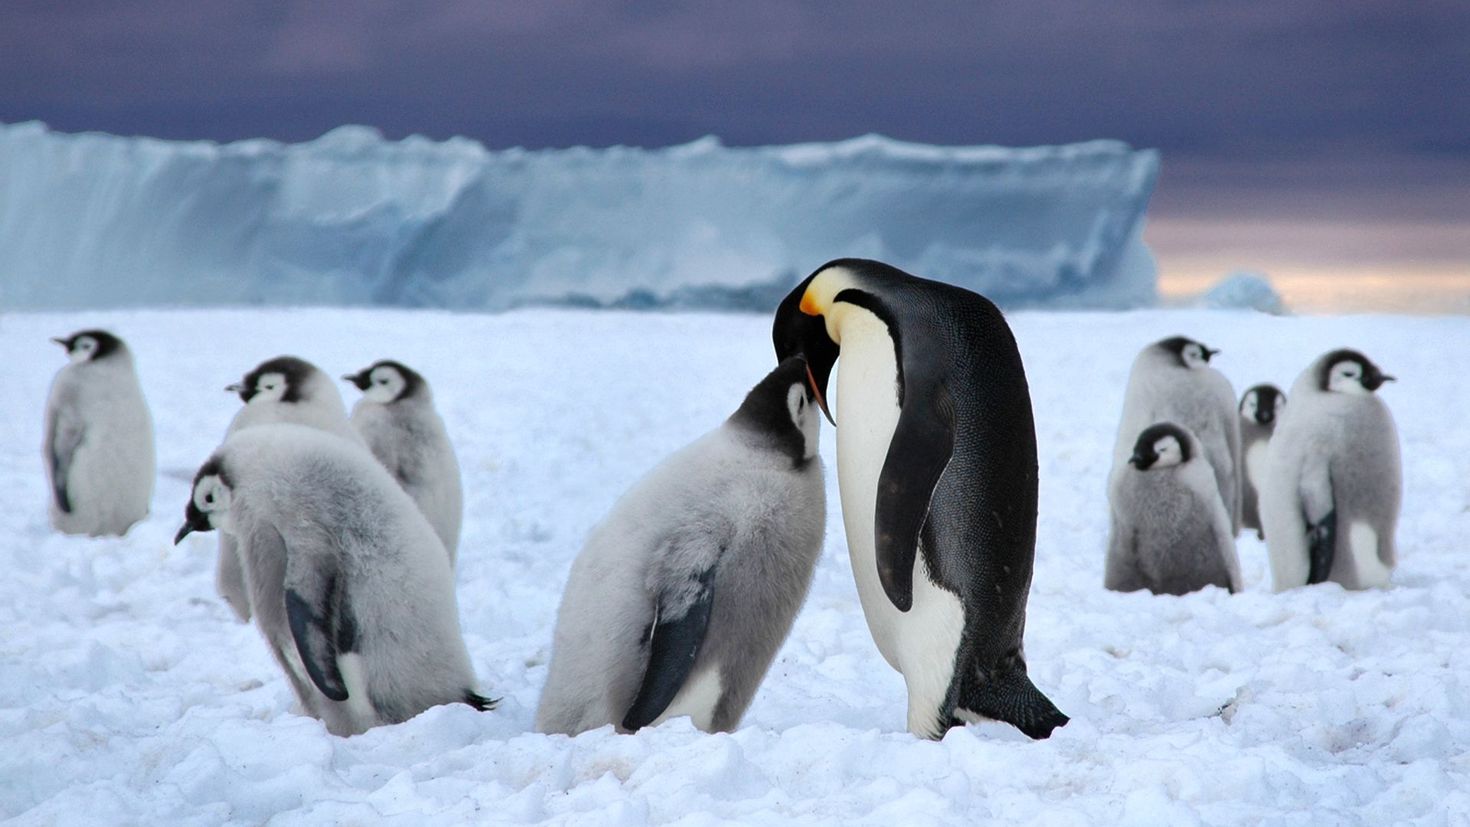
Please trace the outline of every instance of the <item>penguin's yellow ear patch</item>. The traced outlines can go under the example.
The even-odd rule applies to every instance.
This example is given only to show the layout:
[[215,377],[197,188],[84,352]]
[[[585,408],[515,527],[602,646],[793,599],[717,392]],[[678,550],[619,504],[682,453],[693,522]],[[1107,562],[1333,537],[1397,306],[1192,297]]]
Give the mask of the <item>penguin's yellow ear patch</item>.
[[810,316],[820,316],[822,312],[817,301],[809,288],[804,294],[799,305],[799,310],[803,313]]

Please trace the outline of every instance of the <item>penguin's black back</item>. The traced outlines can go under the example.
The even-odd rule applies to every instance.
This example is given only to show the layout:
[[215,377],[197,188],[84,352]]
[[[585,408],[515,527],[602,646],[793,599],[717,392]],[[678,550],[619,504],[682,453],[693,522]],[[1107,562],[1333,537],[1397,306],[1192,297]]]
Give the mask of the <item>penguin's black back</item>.
[[1013,333],[998,308],[985,297],[960,287],[912,276],[878,262],[851,259],[830,263],[854,271],[863,287],[871,286],[875,302],[839,294],[838,299],[864,305],[886,322],[895,340],[904,391],[903,404],[948,405],[954,420],[953,454],[931,497],[929,515],[919,547],[934,580],[959,595],[966,609],[967,638],[973,629],[991,643],[981,660],[998,659],[1020,643],[1034,554],[1038,497],[1038,465],[1033,412],[1026,375]]

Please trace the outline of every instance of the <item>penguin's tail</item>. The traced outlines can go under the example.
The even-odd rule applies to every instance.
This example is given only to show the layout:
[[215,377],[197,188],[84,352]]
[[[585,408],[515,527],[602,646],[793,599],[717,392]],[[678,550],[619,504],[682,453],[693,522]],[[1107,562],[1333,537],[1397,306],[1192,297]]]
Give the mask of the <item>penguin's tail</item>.
[[1049,737],[1055,728],[1065,725],[1070,720],[1031,682],[1022,663],[1018,668],[999,670],[973,688],[962,707],[982,717],[1009,723],[1032,739],[1043,739]]
[[486,711],[493,710],[498,704],[500,699],[493,699],[482,696],[472,691],[467,691],[462,701],[478,711]]

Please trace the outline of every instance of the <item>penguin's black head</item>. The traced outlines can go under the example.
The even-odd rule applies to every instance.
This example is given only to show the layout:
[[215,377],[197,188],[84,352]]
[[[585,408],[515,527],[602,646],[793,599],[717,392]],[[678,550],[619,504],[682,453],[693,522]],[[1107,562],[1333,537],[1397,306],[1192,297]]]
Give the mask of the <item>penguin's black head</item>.
[[73,362],[95,362],[119,352],[122,348],[122,341],[109,332],[99,329],[90,329],[77,332],[68,337],[53,337],[52,341],[63,346]]
[[1155,345],[1172,354],[1177,358],[1180,365],[1186,368],[1200,368],[1208,365],[1212,356],[1218,354],[1220,350],[1209,348],[1202,343],[1183,336],[1173,336],[1160,341]]
[[1272,426],[1287,398],[1276,386],[1269,384],[1261,384],[1252,387],[1243,394],[1240,406],[1240,412],[1243,417],[1262,426]]
[[1152,425],[1141,432],[1135,444],[1129,463],[1142,472],[1156,467],[1162,468],[1180,464],[1190,461],[1192,455],[1189,436],[1182,428],[1172,423],[1165,422]]
[[196,473],[191,490],[191,498],[185,509],[185,521],[174,537],[174,545],[178,544],[189,534],[195,531],[207,532],[216,529],[215,516],[229,509],[231,498],[231,483],[220,458],[216,455],[210,458]]
[[1332,351],[1319,359],[1318,386],[1324,391],[1354,394],[1372,393],[1388,381],[1396,381],[1395,377],[1385,374],[1361,352],[1345,348]]
[[225,390],[238,393],[242,401],[247,404],[258,395],[265,399],[291,403],[301,401],[302,389],[307,380],[317,369],[312,364],[294,356],[281,356],[263,362],[244,376],[241,382],[227,386]]
[[794,356],[783,360],[747,394],[741,406],[729,419],[731,423],[755,434],[792,459],[797,466],[803,465],[817,454],[817,435],[820,420],[814,409],[816,398],[808,379],[807,364],[802,357]]
[[825,317],[830,300],[825,301],[809,289],[816,278],[839,262],[832,262],[820,268],[797,285],[779,304],[774,317],[772,335],[777,358],[784,361],[796,355],[804,359],[808,382],[813,392],[815,400],[828,420],[834,422],[826,401],[828,382],[840,349],[829,334]]
[[380,360],[354,374],[343,375],[343,379],[352,383],[374,401],[384,404],[420,396],[427,392],[427,384],[420,374],[399,362],[392,360]]

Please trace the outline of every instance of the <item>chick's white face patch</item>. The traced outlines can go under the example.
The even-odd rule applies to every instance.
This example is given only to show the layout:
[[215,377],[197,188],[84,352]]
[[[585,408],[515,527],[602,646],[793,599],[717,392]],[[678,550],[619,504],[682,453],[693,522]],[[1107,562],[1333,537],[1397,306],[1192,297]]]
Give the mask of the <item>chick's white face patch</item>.
[[1158,457],[1152,467],[1157,468],[1176,466],[1183,462],[1182,448],[1178,440],[1173,436],[1164,436],[1154,443],[1153,448]]
[[256,393],[250,402],[263,401],[280,401],[286,393],[288,386],[287,380],[284,374],[276,372],[262,374],[257,380],[255,387]]
[[1185,345],[1181,352],[1181,358],[1187,368],[1194,369],[1198,369],[1208,366],[1208,359],[1203,346],[1197,343],[1192,342]]
[[799,383],[791,386],[788,391],[787,405],[792,421],[804,438],[804,457],[810,458],[818,451],[818,435],[819,423],[815,404],[809,401],[805,384]]
[[193,499],[195,507],[209,518],[210,524],[215,528],[220,528],[230,509],[232,493],[219,476],[213,474],[201,478],[195,485]]
[[1256,391],[1250,391],[1246,395],[1242,402],[1241,409],[1241,413],[1244,419],[1255,420],[1258,409],[1258,395]]
[[369,376],[370,384],[364,394],[367,399],[382,404],[387,404],[399,398],[406,388],[407,382],[400,371],[390,366],[379,366],[371,371]]
[[1329,371],[1328,390],[1332,392],[1362,395],[1370,392],[1363,384],[1363,368],[1357,361],[1345,360],[1333,364]]
[[80,363],[92,359],[98,348],[98,343],[96,339],[90,336],[79,336],[73,342],[68,352],[69,359],[73,363]]

